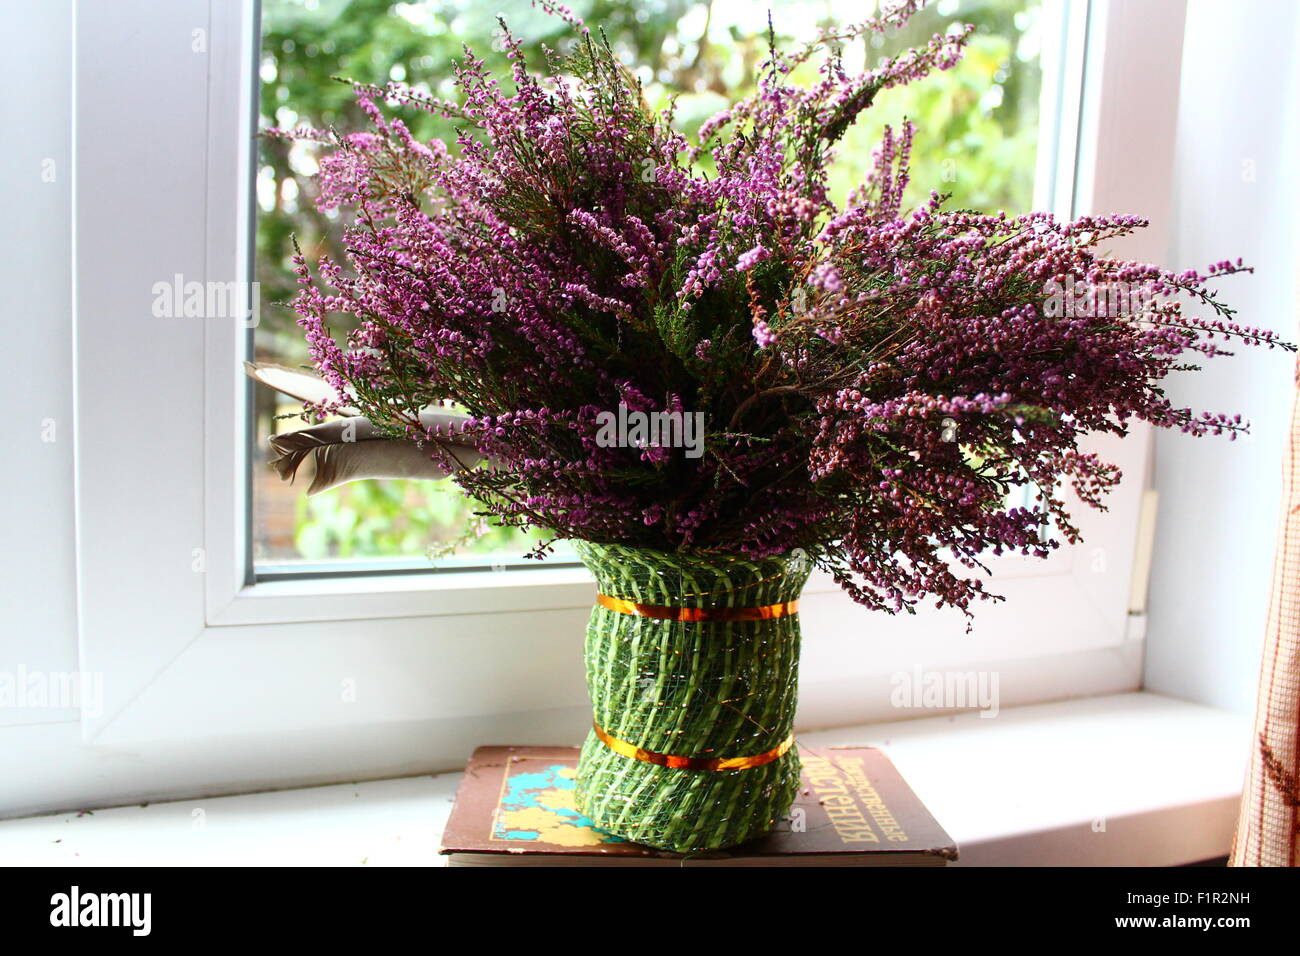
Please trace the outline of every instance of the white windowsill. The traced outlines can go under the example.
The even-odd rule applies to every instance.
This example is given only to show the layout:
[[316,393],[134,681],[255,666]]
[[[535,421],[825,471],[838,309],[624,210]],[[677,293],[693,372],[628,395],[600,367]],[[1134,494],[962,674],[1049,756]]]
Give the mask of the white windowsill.
[[[801,734],[800,742],[812,746],[880,744],[960,848],[963,865],[1172,865],[1208,859],[1228,852],[1249,745],[1248,718],[1148,693],[1131,693],[1006,710],[993,719],[967,714]],[[453,773],[100,810],[88,815],[66,814],[0,821],[0,858],[10,865],[437,865],[436,845],[461,775]]]

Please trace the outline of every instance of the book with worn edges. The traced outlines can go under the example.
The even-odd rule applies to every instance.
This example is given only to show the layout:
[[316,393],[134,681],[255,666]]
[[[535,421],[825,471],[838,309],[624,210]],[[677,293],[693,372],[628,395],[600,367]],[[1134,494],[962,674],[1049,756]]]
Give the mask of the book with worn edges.
[[468,764],[439,849],[451,865],[527,866],[531,865],[818,866],[944,865],[957,858],[957,847],[882,752],[875,748],[801,749],[802,781],[791,813],[763,837],[732,849],[682,856],[635,844],[599,829],[574,807],[574,780],[579,748],[486,746],[476,749]]

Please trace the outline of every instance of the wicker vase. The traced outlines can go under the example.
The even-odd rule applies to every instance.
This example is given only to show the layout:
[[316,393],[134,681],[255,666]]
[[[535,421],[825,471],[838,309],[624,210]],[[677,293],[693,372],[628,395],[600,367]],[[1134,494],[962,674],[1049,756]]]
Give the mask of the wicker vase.
[[588,625],[585,650],[587,680],[593,707],[593,728],[582,749],[576,784],[577,807],[599,827],[637,843],[681,853],[720,849],[760,836],[788,811],[799,782],[799,762],[792,736],[800,640],[796,601],[811,569],[802,553],[758,560],[716,555],[686,555],[580,542],[577,551],[597,580],[599,596]]

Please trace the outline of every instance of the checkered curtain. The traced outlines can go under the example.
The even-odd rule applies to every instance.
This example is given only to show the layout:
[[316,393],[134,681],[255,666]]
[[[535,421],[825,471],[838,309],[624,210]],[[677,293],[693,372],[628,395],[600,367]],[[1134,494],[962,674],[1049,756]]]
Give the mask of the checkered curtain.
[[[1275,557],[1272,590],[1260,680],[1251,759],[1230,863],[1234,866],[1295,866],[1300,864],[1300,651],[1300,396],[1293,403],[1291,436],[1284,466],[1283,502],[1284,508]],[[1296,380],[1300,384],[1300,364]]]

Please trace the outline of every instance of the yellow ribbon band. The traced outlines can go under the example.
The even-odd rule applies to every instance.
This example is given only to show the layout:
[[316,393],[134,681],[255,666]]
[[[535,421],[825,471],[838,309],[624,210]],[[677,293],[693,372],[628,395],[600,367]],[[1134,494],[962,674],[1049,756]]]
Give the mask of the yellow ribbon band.
[[623,756],[664,767],[702,771],[726,771],[747,769],[764,765],[780,758],[794,745],[793,733],[776,747],[763,753],[746,757],[720,758],[674,756],[650,751],[610,735],[597,723],[593,721],[593,730],[599,740],[610,749]]
[[656,619],[689,622],[753,622],[781,618],[797,613],[799,601],[793,601],[757,607],[727,608],[688,608],[643,604],[598,593],[596,601],[598,605],[619,613]]

